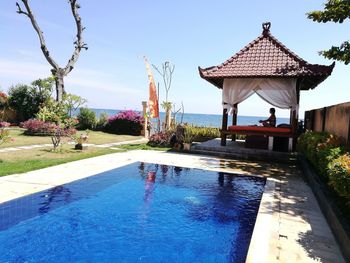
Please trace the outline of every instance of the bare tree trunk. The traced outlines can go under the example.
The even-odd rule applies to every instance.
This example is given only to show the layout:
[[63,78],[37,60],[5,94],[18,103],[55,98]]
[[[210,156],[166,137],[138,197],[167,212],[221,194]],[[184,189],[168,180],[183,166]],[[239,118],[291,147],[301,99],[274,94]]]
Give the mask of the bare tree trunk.
[[58,102],[62,102],[63,98],[64,93],[65,95],[64,80],[65,74],[64,69],[57,69],[59,70],[52,69],[51,71],[55,78],[56,94],[56,101]]
[[63,76],[59,76],[61,77],[56,77],[56,98],[57,102],[62,102],[63,98],[63,95],[65,91],[64,90],[64,80]]

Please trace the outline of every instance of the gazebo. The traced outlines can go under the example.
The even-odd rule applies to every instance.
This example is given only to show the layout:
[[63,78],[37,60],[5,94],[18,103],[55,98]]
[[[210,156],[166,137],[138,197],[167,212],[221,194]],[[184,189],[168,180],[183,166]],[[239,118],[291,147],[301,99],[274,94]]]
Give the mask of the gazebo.
[[[263,32],[259,37],[247,45],[233,56],[220,65],[206,68],[198,68],[200,76],[218,88],[222,90],[222,97],[223,113],[221,133],[221,145],[225,147],[226,143],[227,135],[232,134],[234,140],[236,134],[255,135],[263,135],[269,138],[268,145],[268,149],[272,150],[273,140],[274,137],[285,137],[289,138],[289,150],[291,150],[296,138],[300,91],[305,90],[313,89],[330,75],[334,67],[335,63],[328,66],[309,63],[298,56],[290,50],[274,37],[270,32],[271,23],[263,23]],[[237,126],[237,116],[238,104],[240,103],[255,93],[264,100],[277,108],[286,109],[290,109],[290,124],[286,127]],[[232,125],[228,127],[228,114],[233,114]]]

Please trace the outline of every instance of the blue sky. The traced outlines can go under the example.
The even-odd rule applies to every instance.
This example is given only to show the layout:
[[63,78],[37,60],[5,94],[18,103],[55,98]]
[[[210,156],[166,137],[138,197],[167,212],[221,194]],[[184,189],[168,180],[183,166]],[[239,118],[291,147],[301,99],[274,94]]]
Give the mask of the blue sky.
[[[120,109],[141,109],[141,100],[147,100],[148,94],[147,74],[141,56],[146,55],[153,64],[159,65],[167,59],[176,65],[169,97],[177,105],[184,103],[186,112],[221,114],[221,94],[219,90],[199,77],[197,66],[206,67],[220,64],[262,33],[261,22],[270,21],[272,34],[293,51],[310,63],[329,64],[333,62],[318,55],[318,51],[328,48],[333,44],[338,44],[349,37],[349,22],[342,24],[319,24],[307,19],[305,13],[312,10],[321,9],[324,1],[293,0],[215,1],[179,0],[175,1],[153,0],[143,1],[139,0],[121,1],[104,0],[96,1],[79,1],[81,5],[80,13],[85,27],[84,38],[89,47],[88,51],[83,51],[75,68],[66,79],[66,91],[87,97],[89,107]],[[50,75],[50,67],[42,55],[37,37],[27,17],[16,14],[15,0],[2,0],[0,4],[0,86],[4,90],[16,83],[28,83],[35,79]],[[31,6],[45,35],[49,50],[60,64],[64,66],[72,53],[75,36],[74,23],[67,0],[46,1],[42,0],[30,0]],[[312,91],[302,92],[300,112],[301,117],[305,110],[343,102],[350,100],[349,83],[350,67],[338,62],[331,77]],[[239,115],[267,116],[269,106],[255,95],[240,105]],[[277,110],[278,116],[288,116],[288,111]],[[165,94],[162,85],[160,95],[162,100]],[[154,72],[156,80],[161,81],[160,77]]]

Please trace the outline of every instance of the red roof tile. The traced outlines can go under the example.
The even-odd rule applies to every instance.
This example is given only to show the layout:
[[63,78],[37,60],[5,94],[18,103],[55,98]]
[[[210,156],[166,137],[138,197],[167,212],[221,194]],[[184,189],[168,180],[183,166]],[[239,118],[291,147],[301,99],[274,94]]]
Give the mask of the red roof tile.
[[275,38],[269,31],[270,23],[264,23],[263,26],[264,29],[262,35],[250,43],[237,53],[220,65],[203,69],[199,67],[200,76],[220,88],[222,88],[224,78],[260,77],[298,77],[302,82],[301,89],[307,89],[314,88],[331,74],[335,63],[328,66],[314,64],[310,64],[295,54]]

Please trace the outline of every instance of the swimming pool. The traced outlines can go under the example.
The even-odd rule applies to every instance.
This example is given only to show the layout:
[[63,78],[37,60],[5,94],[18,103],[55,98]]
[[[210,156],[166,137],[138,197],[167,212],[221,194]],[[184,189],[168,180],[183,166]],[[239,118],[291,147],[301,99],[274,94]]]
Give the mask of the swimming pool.
[[245,260],[265,183],[265,179],[260,177],[242,176],[233,174],[145,163],[134,163],[129,165],[44,191],[0,204],[0,262],[244,262]]

